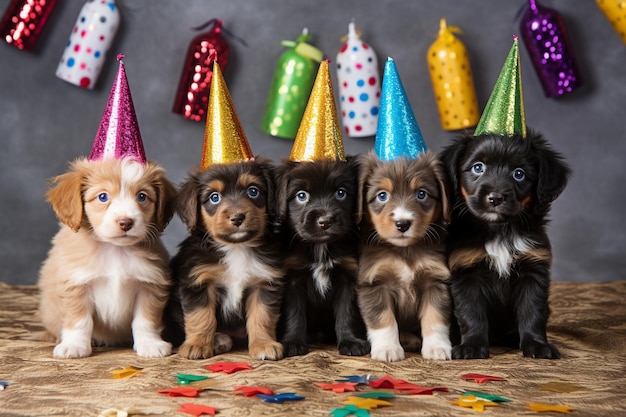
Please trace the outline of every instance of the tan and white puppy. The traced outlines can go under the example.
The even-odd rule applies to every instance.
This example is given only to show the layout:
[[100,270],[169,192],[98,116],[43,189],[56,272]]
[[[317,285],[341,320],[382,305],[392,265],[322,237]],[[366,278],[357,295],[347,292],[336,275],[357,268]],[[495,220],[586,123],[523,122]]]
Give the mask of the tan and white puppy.
[[159,237],[173,215],[176,189],[165,177],[165,170],[153,162],[141,164],[130,159],[110,159],[92,161],[82,158],[73,162],[69,171],[52,179],[53,186],[46,195],[62,225],[53,240],[51,249],[40,270],[39,286],[41,294],[40,309],[43,323],[49,334],[59,342],[53,352],[54,357],[65,358],[88,357],[92,351],[92,345],[121,346],[134,344],[133,348],[141,357],[162,357],[171,354],[171,344],[161,339],[163,309],[167,301],[170,285],[167,252]]

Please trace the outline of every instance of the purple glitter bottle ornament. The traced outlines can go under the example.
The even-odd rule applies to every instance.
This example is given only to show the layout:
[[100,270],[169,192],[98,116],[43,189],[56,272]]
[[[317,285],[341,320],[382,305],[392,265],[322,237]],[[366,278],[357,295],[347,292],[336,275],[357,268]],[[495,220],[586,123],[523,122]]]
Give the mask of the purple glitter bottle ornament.
[[529,6],[522,18],[520,25],[521,34],[543,88],[545,95],[553,98],[562,96],[573,91],[583,83],[562,17],[556,10],[542,5],[535,0],[529,0]]

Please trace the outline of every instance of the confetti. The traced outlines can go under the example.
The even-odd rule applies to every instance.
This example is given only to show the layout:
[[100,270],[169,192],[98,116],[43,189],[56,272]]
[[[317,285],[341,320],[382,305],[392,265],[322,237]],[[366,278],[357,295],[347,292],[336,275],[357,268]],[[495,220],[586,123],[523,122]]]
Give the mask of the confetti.
[[208,379],[208,376],[197,375],[187,374],[177,374],[176,377],[178,380],[178,384],[181,385],[188,385],[194,382]]
[[511,402],[512,400],[502,397],[496,395],[492,395],[480,392],[466,390],[463,395],[465,396],[472,395],[484,399],[495,402]]
[[358,417],[368,417],[371,415],[367,409],[360,408],[354,405],[350,404],[342,408],[336,408],[330,411],[330,415],[334,417],[343,417],[351,415]]
[[548,383],[544,384],[538,386],[538,389],[545,391],[558,392],[562,393],[566,393],[578,391],[587,390],[587,388],[573,384],[565,382],[552,381]]
[[333,383],[329,384],[325,383],[316,383],[319,387],[325,390],[331,390],[336,393],[343,393],[349,391],[353,392],[356,391],[355,386],[358,384],[355,382],[342,382],[338,383]]
[[408,384],[402,385],[395,389],[401,390],[403,394],[416,395],[433,395],[434,391],[445,392],[449,392],[448,387],[425,387],[406,383]]
[[126,367],[122,369],[118,369],[110,371],[111,374],[113,374],[112,379],[118,379],[129,378],[141,374],[141,368],[136,367],[132,366],[126,366]]
[[0,381],[0,391],[3,390],[10,385],[10,383],[5,381]]
[[553,412],[568,413],[574,410],[572,407],[565,405],[555,405],[536,403],[532,403],[527,405],[532,411],[539,412]]
[[205,369],[211,370],[213,372],[223,372],[229,374],[239,371],[244,370],[251,370],[253,369],[248,363],[244,362],[215,362],[217,363],[210,364],[203,367]]
[[484,412],[486,406],[498,406],[498,403],[479,398],[473,395],[468,395],[466,396],[460,396],[458,401],[452,401],[451,403],[458,406],[465,408],[472,408],[472,410],[480,412]]
[[491,381],[504,381],[506,380],[500,377],[485,375],[473,373],[469,373],[461,376],[461,379],[466,380],[472,380],[477,383],[480,384],[485,383]]
[[280,394],[267,395],[263,394],[257,394],[257,397],[261,398],[265,402],[278,403],[282,403],[285,401],[295,401],[304,400],[305,397],[297,395],[294,393],[282,393]]
[[371,398],[366,398],[353,396],[349,396],[344,402],[344,404],[350,404],[354,405],[359,408],[369,409],[368,410],[386,406],[391,406],[392,404],[390,402],[382,400]]
[[257,394],[272,395],[275,393],[270,389],[265,387],[251,386],[240,386],[233,389],[237,393],[242,393],[248,397],[256,396]]
[[180,408],[176,411],[185,413],[190,414],[195,416],[208,415],[214,416],[217,410],[215,408],[199,404],[183,403]]
[[370,380],[375,380],[379,378],[374,376],[367,374],[369,375],[355,375],[343,376],[339,379],[335,380],[338,382],[354,382],[358,384],[362,384],[366,385],[368,384]]
[[396,389],[397,386],[402,386],[409,383],[406,381],[401,380],[397,380],[393,378],[389,375],[384,375],[384,376],[375,380],[370,380],[368,383],[370,387],[377,388],[391,388]]
[[197,397],[202,390],[201,388],[186,387],[182,386],[183,387],[178,387],[156,391],[161,394],[166,394],[172,397],[177,397],[181,396],[188,397]]
[[378,399],[385,398],[392,399],[397,397],[394,394],[386,392],[378,391],[373,391],[369,392],[365,392],[356,394],[354,394],[354,396],[362,398],[373,398]]

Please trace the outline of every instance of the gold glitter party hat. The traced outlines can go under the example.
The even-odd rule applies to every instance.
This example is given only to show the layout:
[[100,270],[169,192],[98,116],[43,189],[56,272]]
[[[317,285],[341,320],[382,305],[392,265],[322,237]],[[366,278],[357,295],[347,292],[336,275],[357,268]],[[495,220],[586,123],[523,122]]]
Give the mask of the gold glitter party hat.
[[341,132],[338,120],[338,116],[334,99],[334,93],[328,67],[329,60],[324,60],[320,64],[316,79],[298,130],[290,156],[291,161],[337,160],[346,161]]
[[211,83],[207,116],[204,138],[204,146],[202,158],[201,169],[205,169],[211,165],[249,160],[254,157],[240,122],[224,79],[218,63],[214,61],[213,74]]
[[474,136],[478,136],[486,133],[493,133],[503,135],[510,135],[519,134],[523,137],[526,137],[526,125],[522,90],[520,60],[518,42],[517,36],[514,36],[514,41],[491,95],[475,130]]

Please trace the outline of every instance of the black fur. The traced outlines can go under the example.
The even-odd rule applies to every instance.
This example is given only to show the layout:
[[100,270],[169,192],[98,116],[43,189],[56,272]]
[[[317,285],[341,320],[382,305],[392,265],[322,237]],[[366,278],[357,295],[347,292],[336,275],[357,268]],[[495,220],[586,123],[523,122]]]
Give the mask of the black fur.
[[[447,170],[454,203],[449,231],[448,252],[451,273],[450,286],[454,309],[460,332],[460,344],[453,347],[453,359],[488,358],[490,345],[519,347],[525,356],[537,358],[560,358],[558,350],[547,341],[546,330],[550,310],[548,305],[551,259],[551,247],[546,230],[547,216],[552,202],[565,188],[570,171],[560,155],[553,151],[541,135],[530,130],[526,139],[518,135],[507,137],[488,134],[477,137],[465,135],[443,150],[440,156]],[[490,256],[487,246],[495,256]]]
[[[355,213],[357,198],[357,170],[355,161],[331,161],[297,162],[286,161],[279,169],[279,212],[285,227],[284,238],[287,249],[286,262],[286,281],[279,325],[279,339],[283,343],[285,356],[303,355],[309,351],[309,342],[316,341],[318,336],[322,336],[321,341],[336,341],[341,355],[363,355],[369,352],[369,344],[361,338],[365,333],[364,325],[358,309],[356,296],[357,256],[358,235],[355,220]],[[317,284],[322,276],[328,276],[328,286],[325,292],[321,292]]]

